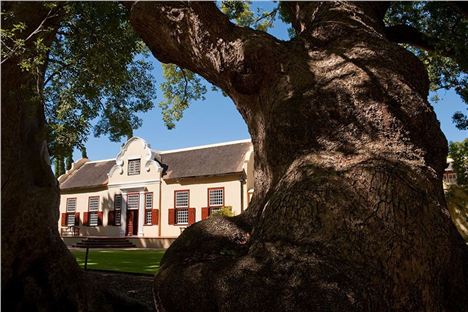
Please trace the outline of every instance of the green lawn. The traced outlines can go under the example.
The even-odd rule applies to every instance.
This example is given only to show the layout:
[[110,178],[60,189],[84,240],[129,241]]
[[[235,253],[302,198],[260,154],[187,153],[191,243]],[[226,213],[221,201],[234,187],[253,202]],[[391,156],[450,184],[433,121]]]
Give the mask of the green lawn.
[[[124,250],[120,249],[89,249],[87,269],[94,269],[114,271],[151,274],[154,274],[158,271],[161,258],[164,254],[165,250],[145,249]],[[70,250],[80,266],[84,269],[85,250],[77,249]]]

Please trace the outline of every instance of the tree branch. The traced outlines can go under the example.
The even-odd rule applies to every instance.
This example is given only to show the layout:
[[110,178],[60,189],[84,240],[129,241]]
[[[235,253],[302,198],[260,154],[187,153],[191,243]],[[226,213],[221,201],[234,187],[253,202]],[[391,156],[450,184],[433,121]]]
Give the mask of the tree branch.
[[184,92],[184,102],[187,102],[188,97],[187,93],[188,95],[188,83],[189,85],[188,79],[186,75],[185,70],[183,68],[179,67],[183,75],[184,81],[185,79]]
[[[259,84],[265,78],[265,73],[271,65],[266,64],[262,59],[265,53],[270,54],[277,47],[281,45],[279,41],[265,33],[234,25],[229,20],[212,2],[148,2],[140,1],[132,4],[124,3],[126,7],[130,9],[130,19],[133,26],[156,57],[163,63],[173,63],[199,74],[212,83],[219,86],[228,93],[239,92],[243,93],[256,92],[258,85],[252,84],[252,80]],[[244,79],[249,79],[249,83],[247,83]]]
[[398,43],[405,43],[429,51],[434,51],[434,46],[430,42],[429,38],[424,34],[415,28],[407,25],[396,25],[394,26],[390,26],[385,28],[385,34],[389,40]]
[[253,23],[254,25],[259,23],[262,20],[268,17],[274,18],[279,10],[279,8],[277,7],[271,11],[265,14],[264,14],[256,19]]
[[[323,26],[323,32],[330,32],[326,28],[332,25],[336,30],[336,27],[351,27],[355,30],[360,29],[369,32],[382,32],[383,30],[381,26],[383,18],[389,6],[389,2],[383,1],[370,2],[366,1],[351,2],[315,1],[308,2],[304,1],[288,1],[282,3],[288,13],[291,23],[297,34],[302,34],[311,33]],[[317,33],[312,36],[316,37]]]
[[[53,8],[49,10],[47,14],[44,18],[34,30],[24,39],[22,40],[25,42],[29,41],[31,38],[35,37],[38,33],[42,32],[46,32],[49,30],[44,28],[44,26],[48,20],[58,17],[57,11],[58,9],[57,8]],[[17,47],[13,47],[13,49],[9,49],[10,51],[5,58],[1,60],[0,64],[2,64],[8,60],[12,55],[18,51],[20,47],[16,46]]]

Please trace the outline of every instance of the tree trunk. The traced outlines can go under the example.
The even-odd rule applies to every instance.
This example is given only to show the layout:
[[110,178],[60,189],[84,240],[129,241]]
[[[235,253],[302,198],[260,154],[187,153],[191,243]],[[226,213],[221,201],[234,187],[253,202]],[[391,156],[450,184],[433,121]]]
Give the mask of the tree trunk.
[[387,6],[381,3],[287,3],[298,38],[288,42],[282,42],[262,33],[232,25],[212,4],[206,3],[138,3],[130,6],[132,24],[156,56],[162,61],[175,63],[200,74],[228,92],[247,123],[255,151],[255,194],[249,208],[240,216],[232,218],[211,218],[187,228],[167,251],[155,281],[155,299],[161,311],[460,311],[468,306],[466,248],[451,222],[445,203],[441,181],[447,154],[447,144],[431,107],[427,102],[428,80],[424,67],[415,56],[385,38],[382,20]]
[[[113,289],[100,289],[91,281],[86,278],[75,260],[62,241],[57,230],[59,211],[59,191],[58,184],[51,170],[46,139],[46,130],[41,91],[46,64],[25,72],[19,67],[20,57],[14,56],[6,60],[2,65],[2,164],[2,216],[1,220],[2,240],[2,311],[112,311],[126,308],[141,311],[146,310],[140,304],[126,300],[115,294]],[[31,35],[25,42],[25,51],[21,57],[46,58],[46,52],[35,49],[36,40],[42,40],[45,46],[49,47],[54,37],[62,12],[59,7],[50,9],[40,2],[2,2],[2,28],[11,29],[13,25],[21,21],[25,22],[26,28],[21,34],[22,40]]]

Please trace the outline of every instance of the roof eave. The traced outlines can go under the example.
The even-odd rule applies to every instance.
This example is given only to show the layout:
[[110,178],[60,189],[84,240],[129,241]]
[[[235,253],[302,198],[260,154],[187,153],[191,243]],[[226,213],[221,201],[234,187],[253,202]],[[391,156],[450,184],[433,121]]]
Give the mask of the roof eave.
[[213,177],[217,177],[236,176],[240,176],[244,173],[243,169],[242,171],[231,172],[227,173],[217,174],[201,175],[191,176],[169,177],[167,178],[163,177],[163,180],[168,181],[180,180],[193,179],[209,178]]

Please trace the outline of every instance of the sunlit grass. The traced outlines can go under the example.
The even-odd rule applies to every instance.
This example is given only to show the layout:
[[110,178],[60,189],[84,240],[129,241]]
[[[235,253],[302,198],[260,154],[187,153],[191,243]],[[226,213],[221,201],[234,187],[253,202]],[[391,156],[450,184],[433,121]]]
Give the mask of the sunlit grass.
[[[160,260],[164,254],[165,250],[144,249],[131,250],[113,249],[100,250],[102,249],[89,249],[87,269],[93,269],[136,273],[155,274],[159,269]],[[80,266],[84,269],[85,250],[72,249],[71,251]]]

